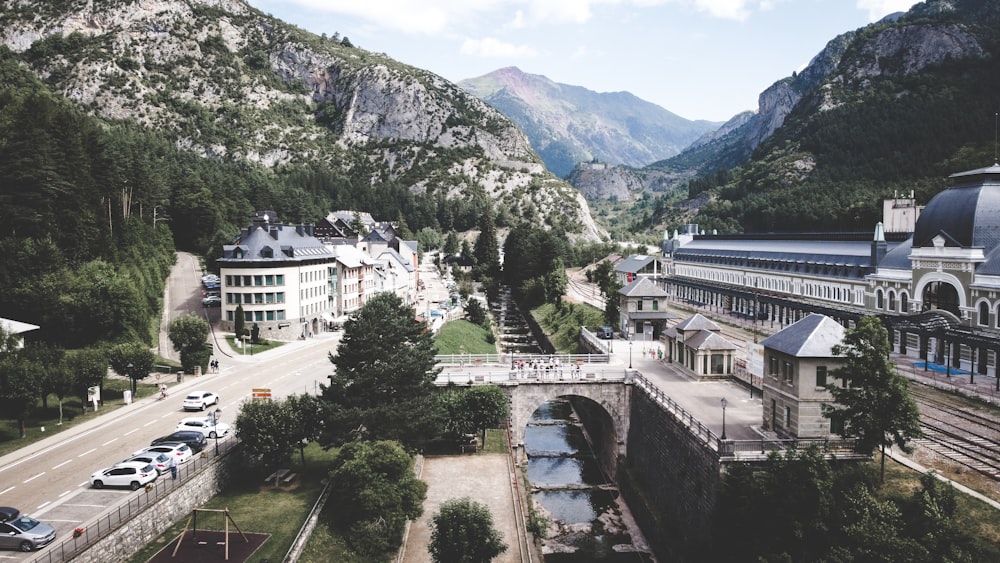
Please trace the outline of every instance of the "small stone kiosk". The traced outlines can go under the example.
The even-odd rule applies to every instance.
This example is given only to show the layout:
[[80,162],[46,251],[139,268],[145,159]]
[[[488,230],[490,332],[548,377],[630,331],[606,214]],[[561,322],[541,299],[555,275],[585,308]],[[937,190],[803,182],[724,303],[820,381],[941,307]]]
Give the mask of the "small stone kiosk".
[[825,387],[830,380],[830,373],[843,365],[843,359],[833,354],[832,347],[843,342],[845,328],[828,316],[813,313],[760,342],[764,349],[763,406],[763,428],[789,438],[824,438],[836,435],[831,426],[831,420],[822,415],[822,404],[832,402],[832,396]]
[[668,362],[676,362],[688,370],[695,376],[701,378],[727,378],[734,374],[734,357],[737,346],[722,336],[719,325],[700,314],[696,314],[667,329],[664,334],[664,341]]

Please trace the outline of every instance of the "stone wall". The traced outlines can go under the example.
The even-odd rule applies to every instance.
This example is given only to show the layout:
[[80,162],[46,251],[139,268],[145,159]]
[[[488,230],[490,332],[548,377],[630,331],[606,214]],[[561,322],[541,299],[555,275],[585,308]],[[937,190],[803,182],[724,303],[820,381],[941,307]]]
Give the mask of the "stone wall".
[[[186,478],[184,469],[195,470],[194,464],[190,467],[182,467],[180,478],[184,479],[175,486],[170,481],[169,474],[159,478],[156,485],[166,491],[163,497],[147,506],[134,517],[94,544],[72,560],[76,563],[101,563],[124,562],[163,533],[172,525],[188,517],[194,508],[199,507],[220,492],[228,474],[227,455],[218,458],[213,458],[201,469]],[[148,494],[141,491],[133,494]]]
[[[619,452],[619,441],[625,440],[625,436],[619,436],[616,430],[615,423],[605,408],[590,399],[572,395],[569,399],[582,424],[597,459],[596,460],[607,478],[613,481],[617,480]],[[623,392],[627,392],[630,387],[626,387]]]
[[631,398],[631,418],[628,436],[628,452],[625,471],[619,470],[619,485],[624,498],[659,559],[675,561],[685,560],[679,554],[709,540],[711,535],[712,517],[721,476],[721,466],[716,453],[640,389],[633,388]]

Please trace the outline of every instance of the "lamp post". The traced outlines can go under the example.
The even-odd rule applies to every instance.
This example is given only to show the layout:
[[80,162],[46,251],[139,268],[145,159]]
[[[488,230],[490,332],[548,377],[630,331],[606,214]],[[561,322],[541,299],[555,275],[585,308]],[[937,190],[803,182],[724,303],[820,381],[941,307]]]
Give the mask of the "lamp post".
[[217,426],[218,418],[221,414],[221,408],[216,408],[212,413],[213,427],[215,446],[215,453],[217,457],[219,455],[218,438],[218,430]]
[[629,369],[632,369],[632,348],[633,344],[631,338],[631,334],[629,337]]
[[723,397],[720,402],[722,409],[722,429],[721,440],[727,440],[726,429],[726,409],[728,405],[728,401]]
[[127,371],[127,375],[131,381],[132,393],[134,397],[136,390],[136,381],[132,374],[132,371],[134,367],[133,363],[129,362],[126,367]]

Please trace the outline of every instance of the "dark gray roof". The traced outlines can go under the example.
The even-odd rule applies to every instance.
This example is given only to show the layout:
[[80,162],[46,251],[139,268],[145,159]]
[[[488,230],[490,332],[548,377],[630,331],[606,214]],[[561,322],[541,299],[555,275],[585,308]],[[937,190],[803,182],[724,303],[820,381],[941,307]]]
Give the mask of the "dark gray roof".
[[685,331],[707,330],[715,332],[721,331],[720,326],[713,321],[705,317],[699,313],[697,313],[682,321],[673,327],[678,331]]
[[950,175],[951,187],[935,195],[921,213],[916,224],[913,240],[913,247],[931,246],[934,236],[942,235],[948,245],[964,247],[982,247],[988,255],[1000,242],[1000,165],[995,164],[989,167]]
[[764,347],[796,357],[820,358],[833,357],[832,346],[842,343],[845,332],[844,327],[829,317],[817,313],[813,313],[762,341]]
[[217,261],[224,263],[255,262],[278,262],[324,260],[333,260],[334,254],[321,241],[307,234],[304,228],[277,224],[262,225],[253,226],[233,244],[223,246],[223,257]]
[[881,268],[911,271],[912,265],[909,256],[911,250],[912,237],[899,244],[893,249],[888,251],[878,265],[878,268],[883,269]]
[[646,255],[632,255],[618,263],[615,267],[615,270],[619,272],[630,273],[637,273],[645,268],[656,259],[655,257]]
[[707,330],[700,330],[689,338],[686,338],[684,343],[686,347],[701,350],[736,350],[738,347],[717,333]]
[[629,297],[664,297],[669,296],[667,292],[659,287],[647,277],[641,277],[634,280],[619,290],[619,294]]

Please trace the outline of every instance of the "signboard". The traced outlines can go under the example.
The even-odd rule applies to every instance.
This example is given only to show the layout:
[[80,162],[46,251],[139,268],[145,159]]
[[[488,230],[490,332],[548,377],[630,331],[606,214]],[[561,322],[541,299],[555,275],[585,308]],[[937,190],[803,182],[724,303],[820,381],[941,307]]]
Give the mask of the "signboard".
[[756,343],[747,343],[747,368],[749,373],[755,378],[762,378],[764,374],[764,361],[763,346]]
[[271,399],[271,389],[267,388],[253,388],[252,391],[252,399],[255,400]]

